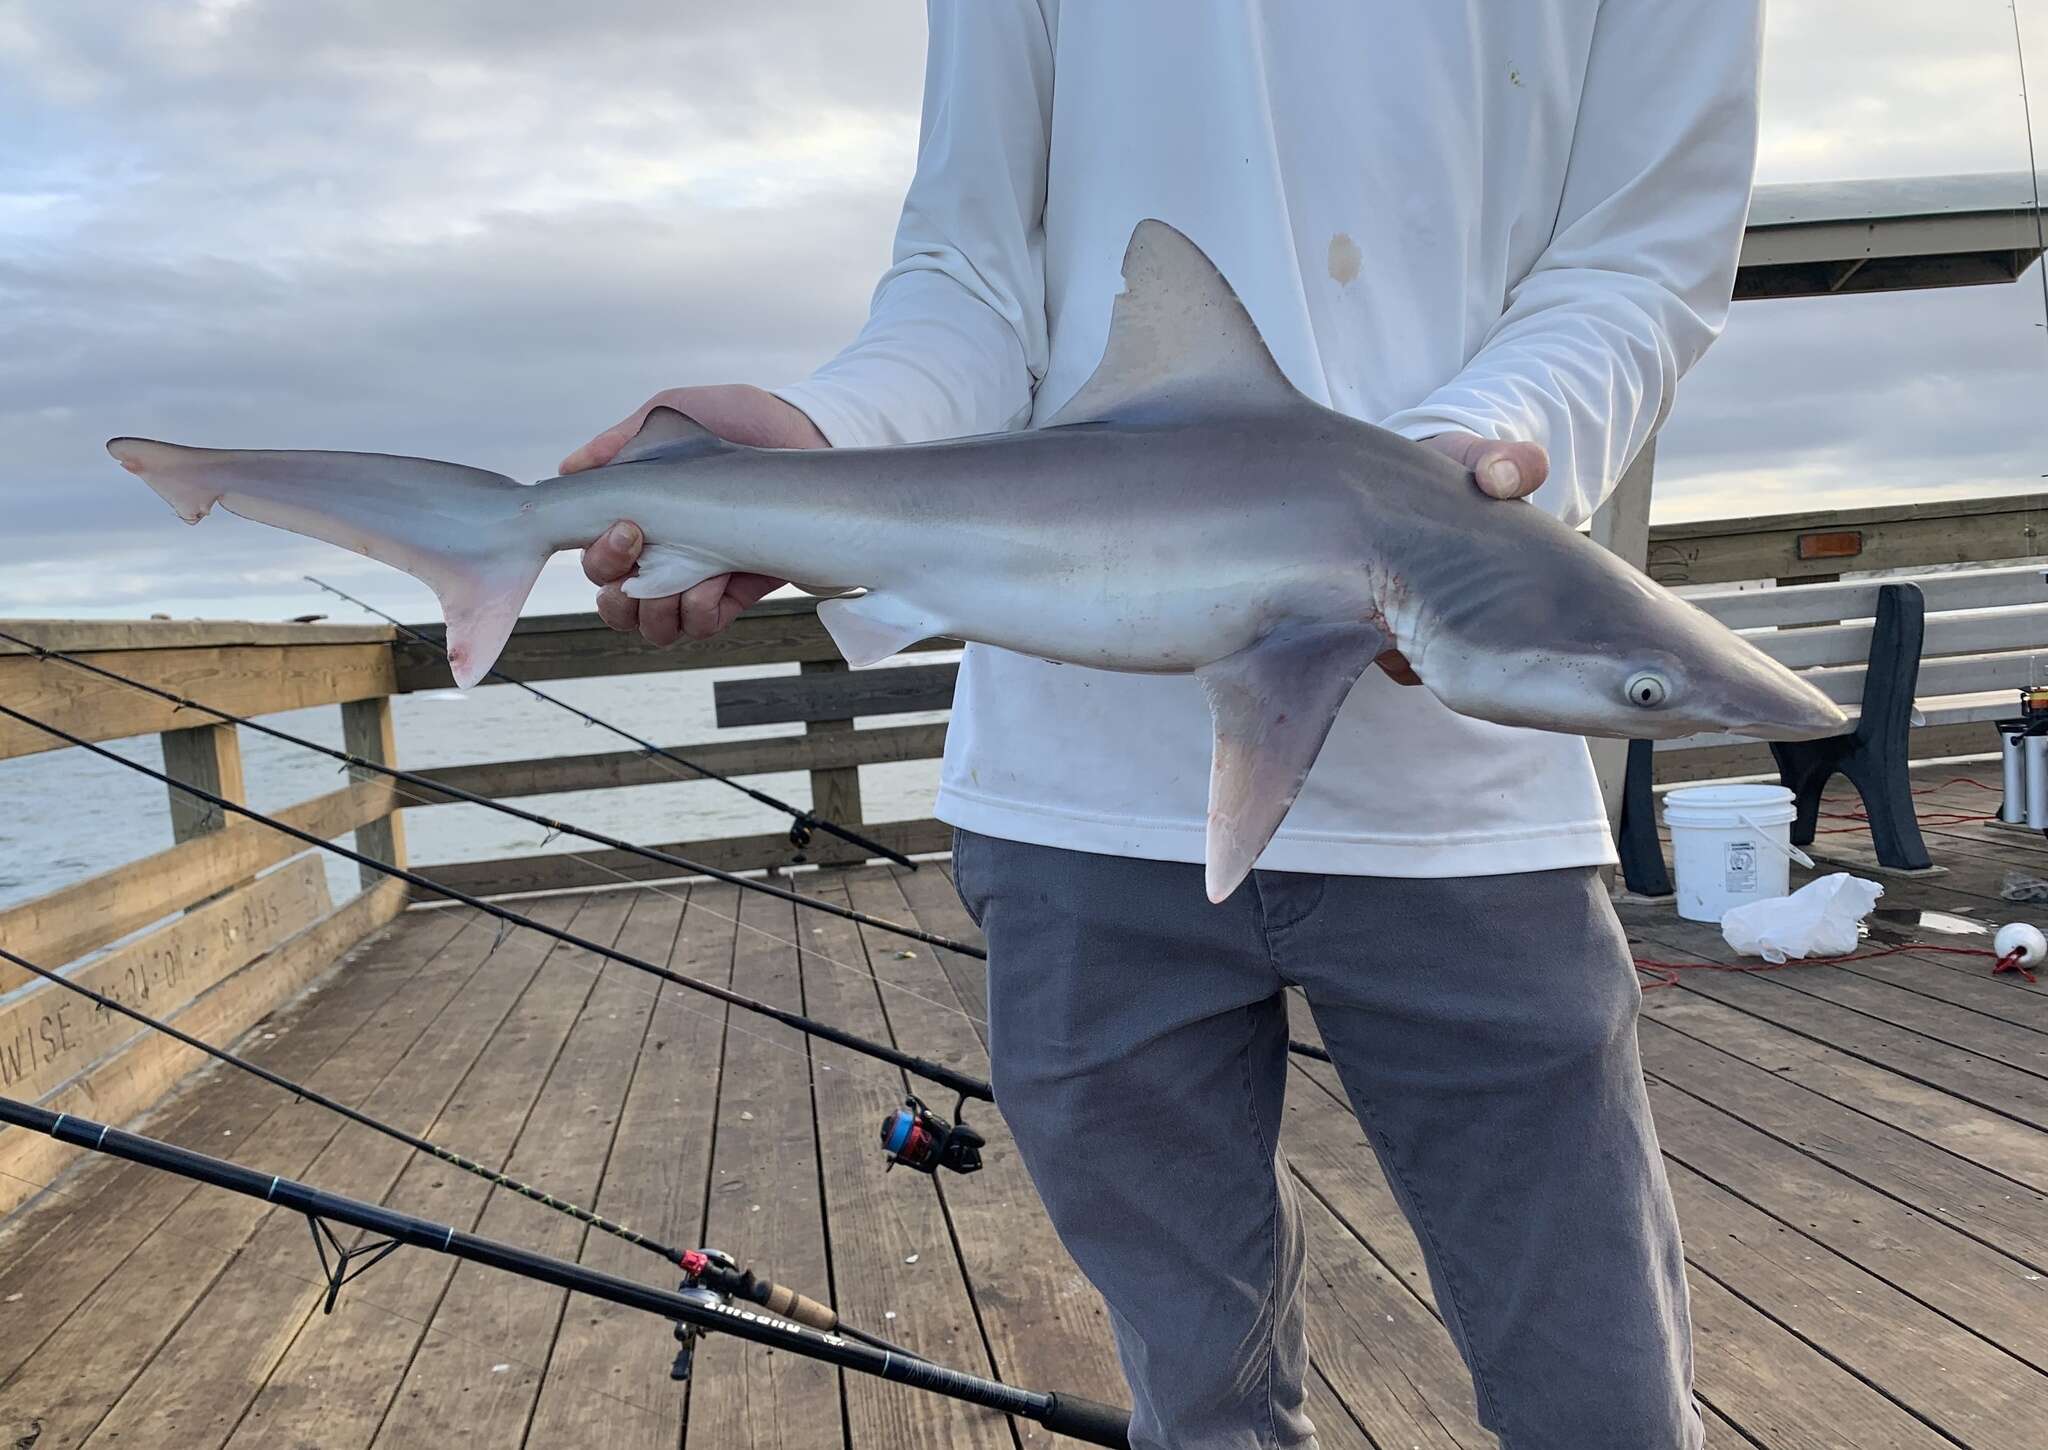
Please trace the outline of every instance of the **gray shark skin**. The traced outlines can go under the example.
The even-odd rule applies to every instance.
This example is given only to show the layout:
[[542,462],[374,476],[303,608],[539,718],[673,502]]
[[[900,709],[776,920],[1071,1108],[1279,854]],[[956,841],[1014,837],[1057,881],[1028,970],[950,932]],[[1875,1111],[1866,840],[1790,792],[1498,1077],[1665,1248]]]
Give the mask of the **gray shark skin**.
[[1786,741],[1839,733],[1845,718],[1823,695],[1725,628],[1534,506],[1486,499],[1465,470],[1432,450],[1310,402],[1287,383],[1230,287],[1196,245],[1161,221],[1144,221],[1133,234],[1102,364],[1071,402],[1039,429],[901,447],[776,451],[727,445],[676,411],[659,409],[610,466],[533,485],[449,463],[360,453],[199,449],[124,437],[107,445],[191,523],[215,506],[396,565],[432,587],[442,601],[456,683],[473,686],[494,663],[542,566],[555,551],[584,547],[618,518],[636,520],[648,541],[628,594],[662,596],[731,570],[801,581],[849,664],[871,665],[924,638],[944,636],[1110,671],[1195,674],[1205,688],[1216,726],[1207,837],[1207,890],[1219,902],[1240,884],[1290,808],[1350,688],[1383,649],[1400,648],[1426,687],[1454,711],[1489,721],[1587,736],[1667,738],[1708,730]]

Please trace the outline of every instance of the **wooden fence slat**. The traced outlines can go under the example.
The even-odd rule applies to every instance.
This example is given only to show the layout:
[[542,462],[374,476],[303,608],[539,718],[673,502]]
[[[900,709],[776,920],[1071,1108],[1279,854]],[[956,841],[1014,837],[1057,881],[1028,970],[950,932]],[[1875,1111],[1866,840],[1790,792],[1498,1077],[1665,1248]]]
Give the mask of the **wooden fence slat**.
[[[227,1044],[334,964],[337,957],[406,908],[403,883],[391,882],[355,899],[196,999],[173,1019],[183,1030],[208,1042]],[[152,1106],[179,1077],[208,1061],[203,1055],[166,1036],[151,1034],[50,1098],[43,1106],[119,1124]],[[11,1211],[70,1164],[83,1150],[22,1129],[0,1130],[0,1215]]]
[[[121,650],[171,649],[263,645],[302,646],[390,642],[397,632],[389,625],[239,621],[21,619],[0,621],[0,628],[46,649],[75,653]],[[0,640],[0,655],[28,654],[24,647]]]
[[[303,844],[258,822],[243,822],[0,911],[0,940],[16,953],[53,969],[108,941],[145,926],[189,904],[228,889],[258,871],[307,849]],[[395,798],[388,780],[355,784],[274,813],[279,820],[327,839],[389,812]],[[0,963],[0,991],[7,991],[33,978],[8,964]]]
[[[942,723],[858,729],[837,734],[777,737],[735,741],[703,741],[669,747],[673,754],[720,773],[737,776],[802,771],[822,771],[862,765],[939,758],[943,753],[947,726]],[[690,770],[636,750],[507,761],[422,770],[415,773],[440,784],[497,799],[698,779]],[[408,804],[453,804],[453,797]]]
[[[247,800],[238,732],[234,725],[218,724],[168,730],[160,735],[164,772],[176,779],[239,803]],[[174,786],[166,786],[174,842],[183,842],[226,827],[222,810]]]
[[718,681],[714,686],[717,723],[722,727],[784,723],[846,720],[854,717],[949,709],[958,665],[949,663]]
[[[76,970],[69,980],[153,1015],[165,1017],[295,933],[314,924],[332,909],[322,864],[309,856],[290,864]],[[146,1028],[119,1014],[103,1010],[63,986],[45,982],[0,1009],[0,1087],[13,1097],[36,1099]]]
[[[673,879],[682,873],[623,851],[593,849],[572,853],[557,852],[414,867],[418,874],[438,883],[473,894],[494,895],[619,884],[623,881]],[[794,855],[785,832],[764,835],[662,844],[654,848],[723,870],[744,871],[788,864]],[[909,855],[938,853],[950,849],[951,827],[935,820],[865,823],[860,830],[871,839]],[[809,862],[844,864],[864,859],[861,850],[820,836],[804,852]],[[435,899],[432,892],[421,892],[422,899]]]
[[[343,749],[349,754],[377,764],[396,766],[397,758],[390,696],[342,703]],[[395,806],[390,813],[357,826],[355,833],[355,849],[373,860],[400,867],[406,864],[405,840],[402,820]],[[358,865],[361,884],[366,890],[384,877],[371,865]],[[351,779],[368,782],[377,778],[373,773],[350,766]]]
[[[376,642],[344,645],[290,647],[273,645],[98,652],[89,661],[107,669],[238,715],[257,715],[390,694],[395,681],[390,647]],[[17,653],[0,657],[0,696],[18,711],[95,742],[188,727],[194,718],[166,702],[125,685],[56,663]],[[0,720],[0,760],[62,747],[62,741],[14,720]]]

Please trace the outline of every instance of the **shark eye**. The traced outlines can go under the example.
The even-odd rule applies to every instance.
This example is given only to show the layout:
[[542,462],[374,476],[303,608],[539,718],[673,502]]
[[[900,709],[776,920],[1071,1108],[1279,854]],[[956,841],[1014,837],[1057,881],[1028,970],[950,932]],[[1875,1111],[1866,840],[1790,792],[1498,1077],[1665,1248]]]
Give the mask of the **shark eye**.
[[1664,704],[1668,697],[1669,689],[1665,677],[1654,671],[1640,671],[1628,679],[1623,692],[1630,703],[1643,708],[1653,708]]

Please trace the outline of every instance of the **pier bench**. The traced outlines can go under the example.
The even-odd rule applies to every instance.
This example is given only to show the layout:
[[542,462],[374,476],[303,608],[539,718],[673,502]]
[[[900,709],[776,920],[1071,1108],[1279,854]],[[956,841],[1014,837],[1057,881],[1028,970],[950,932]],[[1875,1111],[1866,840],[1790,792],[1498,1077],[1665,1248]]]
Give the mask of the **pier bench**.
[[[2027,565],[1774,588],[1694,593],[1688,599],[1818,686],[1852,717],[1849,732],[1831,739],[1770,746],[1781,782],[1794,792],[1797,813],[1791,839],[1802,846],[1814,840],[1821,794],[1837,772],[1856,785],[1869,819],[1876,864],[1890,870],[1924,870],[1932,865],[1917,825],[1908,779],[1910,759],[1984,753],[1994,746],[1993,721],[2013,714],[2014,691],[2041,682],[2036,672],[2048,668],[2048,569]],[[1672,889],[1657,836],[1653,788],[1657,775],[1682,774],[1687,754],[1741,746],[1733,735],[1702,734],[1669,741],[1631,741],[1617,842],[1626,886],[1641,895],[1667,895]]]

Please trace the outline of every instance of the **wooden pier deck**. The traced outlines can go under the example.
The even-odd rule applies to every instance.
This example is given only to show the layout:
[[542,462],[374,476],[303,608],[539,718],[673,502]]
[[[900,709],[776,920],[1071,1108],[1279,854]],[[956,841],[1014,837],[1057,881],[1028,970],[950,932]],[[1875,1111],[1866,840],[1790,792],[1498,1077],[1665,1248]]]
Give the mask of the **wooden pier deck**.
[[[1748,976],[1696,970],[1646,992],[1641,1047],[1687,1237],[1700,1384],[1715,1447],[2024,1450],[2048,1439],[2048,997],[1977,958],[1911,954]],[[846,1318],[953,1364],[1027,1385],[1123,1400],[1100,1304],[1059,1249],[996,1115],[974,1117],[991,1139],[987,1172],[938,1182],[883,1170],[875,1129],[905,1089],[897,1073],[523,932],[503,939],[465,910],[414,909],[244,1040],[263,1063],[673,1242],[714,1244],[798,1287],[829,1292]],[[304,1222],[146,1169],[101,1160],[81,1166],[0,1229],[0,1446],[426,1450],[445,1446],[960,1447],[1051,1443],[1038,1428],[730,1341],[708,1341],[688,1386],[669,1381],[673,1342],[660,1322],[408,1249],[347,1288],[326,1317]],[[1417,1250],[1327,1069],[1296,1065],[1284,1144],[1303,1188],[1311,1261],[1313,1411],[1325,1450],[1479,1450],[1467,1379],[1432,1306]],[[715,884],[554,896],[530,904],[541,919],[982,1073],[979,965]],[[610,1269],[660,1279],[652,1257],[225,1069],[189,1078],[143,1125],[157,1136]],[[2005,871],[2048,864],[2041,838],[1961,819],[1929,830],[1944,876],[1890,882],[1874,938],[1984,945],[1987,937],[1937,933],[1906,913],[2048,923],[2048,905],[1999,901]],[[973,932],[941,872],[865,868],[796,878],[813,890],[950,934]],[[1672,961],[1720,956],[1717,935],[1678,924],[1667,908],[1625,909],[1640,955]],[[1984,814],[1997,798],[1948,767],[1916,773],[1928,822]]]

